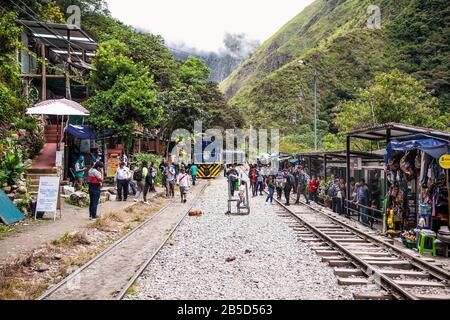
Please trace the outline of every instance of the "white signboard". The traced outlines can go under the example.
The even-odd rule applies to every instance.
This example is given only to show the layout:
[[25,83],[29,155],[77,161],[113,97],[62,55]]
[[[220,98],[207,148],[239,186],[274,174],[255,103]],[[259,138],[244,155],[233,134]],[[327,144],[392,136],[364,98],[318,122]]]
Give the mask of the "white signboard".
[[361,170],[362,168],[362,158],[352,157],[350,159],[350,165],[351,169],[357,170]]
[[57,205],[58,201],[59,191],[60,178],[56,176],[57,177],[51,176],[42,176],[40,178],[37,202],[36,212],[43,212],[54,213],[56,218]]
[[62,163],[63,153],[62,151],[56,151],[56,155],[55,164],[56,167],[62,167]]

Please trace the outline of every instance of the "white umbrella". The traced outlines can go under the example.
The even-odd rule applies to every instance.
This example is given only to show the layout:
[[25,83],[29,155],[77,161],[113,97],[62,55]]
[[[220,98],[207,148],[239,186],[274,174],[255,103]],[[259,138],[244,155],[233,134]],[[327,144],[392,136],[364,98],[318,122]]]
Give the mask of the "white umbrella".
[[47,115],[70,116],[89,116],[89,111],[82,106],[77,102],[65,99],[58,99],[56,100],[48,100],[41,102],[37,104],[33,107],[28,109],[26,113],[30,115]]

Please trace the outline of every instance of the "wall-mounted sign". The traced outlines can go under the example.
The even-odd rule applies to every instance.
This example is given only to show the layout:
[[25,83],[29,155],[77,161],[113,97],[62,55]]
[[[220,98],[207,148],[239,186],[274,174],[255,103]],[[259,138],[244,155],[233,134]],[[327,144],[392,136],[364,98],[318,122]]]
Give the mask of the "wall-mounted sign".
[[444,169],[450,169],[450,154],[444,154],[446,155],[442,155],[439,160],[439,165]]
[[362,168],[362,158],[356,157],[351,157],[350,160],[350,168],[354,170],[361,170]]

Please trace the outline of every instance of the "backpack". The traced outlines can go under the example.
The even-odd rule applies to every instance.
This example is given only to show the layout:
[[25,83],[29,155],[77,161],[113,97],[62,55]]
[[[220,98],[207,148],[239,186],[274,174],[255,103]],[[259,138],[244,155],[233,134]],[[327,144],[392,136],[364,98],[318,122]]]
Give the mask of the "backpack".
[[330,186],[327,192],[328,196],[332,197],[336,197],[337,196],[336,185],[334,184]]
[[143,172],[142,168],[138,168],[140,169],[134,171],[133,176],[133,180],[138,181],[138,182],[142,181],[142,170]]

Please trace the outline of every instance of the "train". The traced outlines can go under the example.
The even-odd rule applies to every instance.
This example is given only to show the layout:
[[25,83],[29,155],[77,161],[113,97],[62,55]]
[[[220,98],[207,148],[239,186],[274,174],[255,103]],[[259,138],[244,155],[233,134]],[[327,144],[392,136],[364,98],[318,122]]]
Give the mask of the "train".
[[221,172],[225,166],[232,165],[243,165],[245,162],[245,152],[239,151],[223,150],[220,145],[212,141],[202,141],[201,153],[197,153],[193,152],[193,161],[198,167],[198,178],[214,178],[220,176]]

